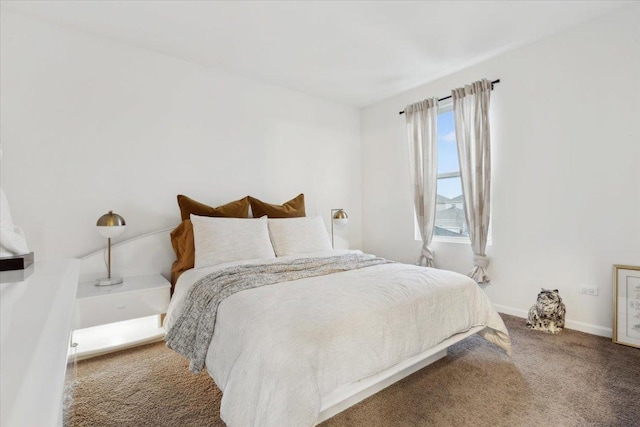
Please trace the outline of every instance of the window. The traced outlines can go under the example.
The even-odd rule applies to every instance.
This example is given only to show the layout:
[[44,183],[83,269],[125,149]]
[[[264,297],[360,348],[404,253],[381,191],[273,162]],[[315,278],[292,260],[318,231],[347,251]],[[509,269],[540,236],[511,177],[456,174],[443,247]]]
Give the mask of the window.
[[[462,188],[455,132],[453,106],[450,102],[440,105],[438,117],[438,133],[437,137],[438,151],[438,165],[436,207],[436,212],[433,239],[443,241],[470,242],[464,211],[464,200],[462,194]],[[415,220],[415,240],[422,240],[417,220]]]
[[453,238],[468,240],[468,231],[464,211],[464,204],[455,132],[454,117],[452,103],[440,107],[438,117],[438,169],[437,190],[436,211],[434,231],[434,237]]

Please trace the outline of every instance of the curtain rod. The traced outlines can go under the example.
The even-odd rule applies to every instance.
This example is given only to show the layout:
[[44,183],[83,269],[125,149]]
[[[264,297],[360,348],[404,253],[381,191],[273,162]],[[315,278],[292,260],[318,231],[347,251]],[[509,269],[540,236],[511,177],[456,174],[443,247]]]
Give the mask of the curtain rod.
[[[498,79],[491,82],[491,88],[493,91],[493,86],[496,84],[500,83],[500,79]],[[439,102],[452,98],[452,96],[450,95],[439,99],[438,100]],[[400,111],[399,114],[401,115],[405,113],[405,111]]]

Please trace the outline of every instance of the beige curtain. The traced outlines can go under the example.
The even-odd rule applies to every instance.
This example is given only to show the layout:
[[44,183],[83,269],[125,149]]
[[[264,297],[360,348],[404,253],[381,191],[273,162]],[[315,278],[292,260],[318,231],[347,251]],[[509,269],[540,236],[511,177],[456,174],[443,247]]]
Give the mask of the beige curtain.
[[437,158],[437,128],[438,102],[437,98],[432,98],[407,106],[405,110],[410,156],[410,167],[414,190],[414,202],[416,216],[423,242],[421,254],[416,264],[434,268],[434,250],[430,247],[432,239],[436,208]]
[[473,254],[474,267],[468,275],[479,283],[487,283],[491,280],[486,271],[489,264],[489,259],[486,255],[486,248],[490,218],[490,186],[491,176],[489,113],[489,108],[491,88],[491,82],[484,79],[469,85],[452,91],[456,137],[459,157],[465,212]]

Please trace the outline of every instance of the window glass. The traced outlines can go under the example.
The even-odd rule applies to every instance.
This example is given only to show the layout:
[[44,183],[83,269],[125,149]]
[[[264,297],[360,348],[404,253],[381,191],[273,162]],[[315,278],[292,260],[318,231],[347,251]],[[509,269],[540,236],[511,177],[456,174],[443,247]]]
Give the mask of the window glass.
[[449,107],[441,108],[438,118],[438,169],[436,215],[435,221],[434,236],[461,238],[468,239],[468,232],[464,212],[464,206],[456,140],[453,110]]

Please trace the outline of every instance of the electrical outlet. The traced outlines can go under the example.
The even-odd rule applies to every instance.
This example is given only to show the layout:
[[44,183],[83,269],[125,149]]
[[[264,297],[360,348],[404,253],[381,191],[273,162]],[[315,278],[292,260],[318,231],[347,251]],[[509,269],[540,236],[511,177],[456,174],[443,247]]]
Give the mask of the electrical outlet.
[[581,284],[579,287],[579,293],[587,295],[596,296],[598,295],[598,287],[594,286],[589,286],[585,284]]

